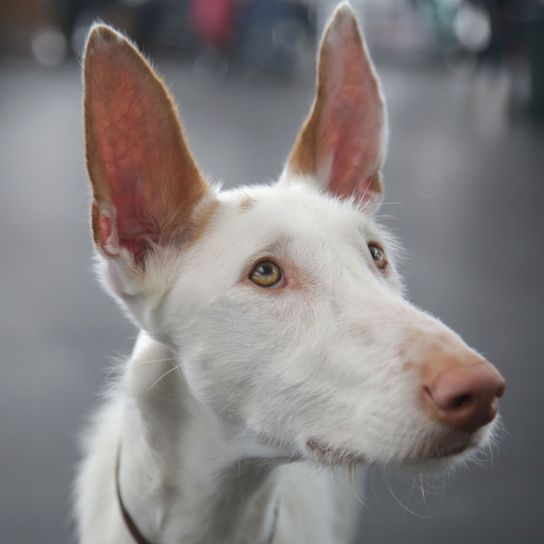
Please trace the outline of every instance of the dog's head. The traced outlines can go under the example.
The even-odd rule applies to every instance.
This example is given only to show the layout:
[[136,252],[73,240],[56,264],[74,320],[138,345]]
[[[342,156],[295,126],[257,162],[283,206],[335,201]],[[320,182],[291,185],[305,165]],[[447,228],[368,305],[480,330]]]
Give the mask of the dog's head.
[[367,461],[385,464],[407,464],[457,459],[487,441],[505,385],[499,373],[444,324],[405,301],[395,266],[395,245],[373,218],[382,196],[381,169],[385,154],[386,112],[380,86],[352,10],[343,4],[327,27],[320,49],[316,99],[296,141],[280,180],[275,184],[221,192],[209,185],[189,152],[172,99],[148,63],[126,39],[107,26],[94,26],[88,39],[84,65],[87,162],[94,195],[92,212],[94,237],[109,288],[143,329],[178,352],[186,381],[195,397],[249,444],[263,448],[267,455],[288,455],[334,463]]

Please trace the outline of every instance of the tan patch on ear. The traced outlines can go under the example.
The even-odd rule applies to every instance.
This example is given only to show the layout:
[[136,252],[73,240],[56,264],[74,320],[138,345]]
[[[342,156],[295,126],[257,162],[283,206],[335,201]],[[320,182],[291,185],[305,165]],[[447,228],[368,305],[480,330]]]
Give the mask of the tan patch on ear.
[[191,233],[187,242],[187,247],[193,246],[200,241],[208,230],[211,222],[220,206],[220,202],[214,198],[208,202],[203,204],[200,209],[197,210],[196,215],[192,220]]
[[[374,174],[365,180],[366,179],[361,180],[359,191],[354,194],[358,195],[357,201],[363,203],[364,209],[369,206],[373,211],[375,202],[373,199],[367,199],[367,195],[378,195],[378,201],[380,201],[384,194],[383,177],[381,171],[379,171]],[[347,196],[354,193],[349,188],[344,195],[341,191],[337,193],[343,196]]]
[[240,203],[240,210],[244,211],[248,211],[249,210],[255,205],[255,201],[252,197],[248,195],[244,195],[241,200]]
[[381,171],[379,171],[373,175],[370,180],[369,186],[369,190],[372,192],[379,194],[383,194],[383,177]]
[[293,174],[308,175],[316,175],[318,167],[317,161],[318,159],[319,145],[318,140],[319,122],[325,99],[326,77],[326,67],[329,54],[327,48],[322,47],[320,53],[318,64],[318,75],[316,93],[310,113],[299,132],[294,145],[288,159],[289,166]]
[[95,199],[92,201],[91,208],[91,225],[93,236],[93,240],[98,247],[100,243],[100,236],[98,222],[98,211]]

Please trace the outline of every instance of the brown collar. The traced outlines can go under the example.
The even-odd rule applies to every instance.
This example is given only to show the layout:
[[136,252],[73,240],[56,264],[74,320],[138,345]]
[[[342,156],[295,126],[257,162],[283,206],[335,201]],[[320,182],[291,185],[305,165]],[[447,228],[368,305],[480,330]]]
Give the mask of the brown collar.
[[[119,448],[117,454],[115,474],[115,482],[117,498],[121,513],[127,529],[137,544],[152,544],[142,533],[134,520],[128,511],[124,503],[121,492],[120,483],[120,468],[121,448]],[[275,507],[273,515],[272,527],[265,544],[273,544],[277,530],[279,513],[279,501]]]
[[120,466],[121,448],[119,448],[117,455],[115,477],[116,491],[118,502],[124,522],[127,528],[134,540],[137,544],[151,544],[149,540],[142,534],[126,507],[123,501],[120,486]]

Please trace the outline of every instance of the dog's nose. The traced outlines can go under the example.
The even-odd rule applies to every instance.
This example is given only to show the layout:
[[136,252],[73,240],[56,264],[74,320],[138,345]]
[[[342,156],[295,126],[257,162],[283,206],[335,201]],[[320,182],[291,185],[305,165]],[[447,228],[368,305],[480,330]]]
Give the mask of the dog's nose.
[[429,372],[424,375],[423,390],[425,401],[433,417],[454,430],[471,433],[492,421],[496,416],[498,409],[498,400],[505,392],[505,380],[495,367],[487,361],[482,359],[477,362],[470,364],[456,364],[440,365],[437,373]]

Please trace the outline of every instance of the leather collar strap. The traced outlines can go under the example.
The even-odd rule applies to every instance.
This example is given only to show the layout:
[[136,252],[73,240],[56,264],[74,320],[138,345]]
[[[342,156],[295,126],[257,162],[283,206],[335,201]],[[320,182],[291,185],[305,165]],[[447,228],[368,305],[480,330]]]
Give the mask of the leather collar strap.
[[115,477],[116,492],[119,505],[123,519],[127,528],[134,540],[138,544],[151,544],[149,540],[143,535],[128,511],[123,501],[120,486],[120,466],[121,448],[119,448],[117,455]]
[[[123,501],[120,486],[120,468],[121,448],[119,448],[116,461],[115,478],[116,493],[121,513],[127,529],[137,544],[152,544],[142,533],[127,509]],[[277,530],[279,514],[279,501],[274,509],[272,526],[266,544],[273,544]]]

